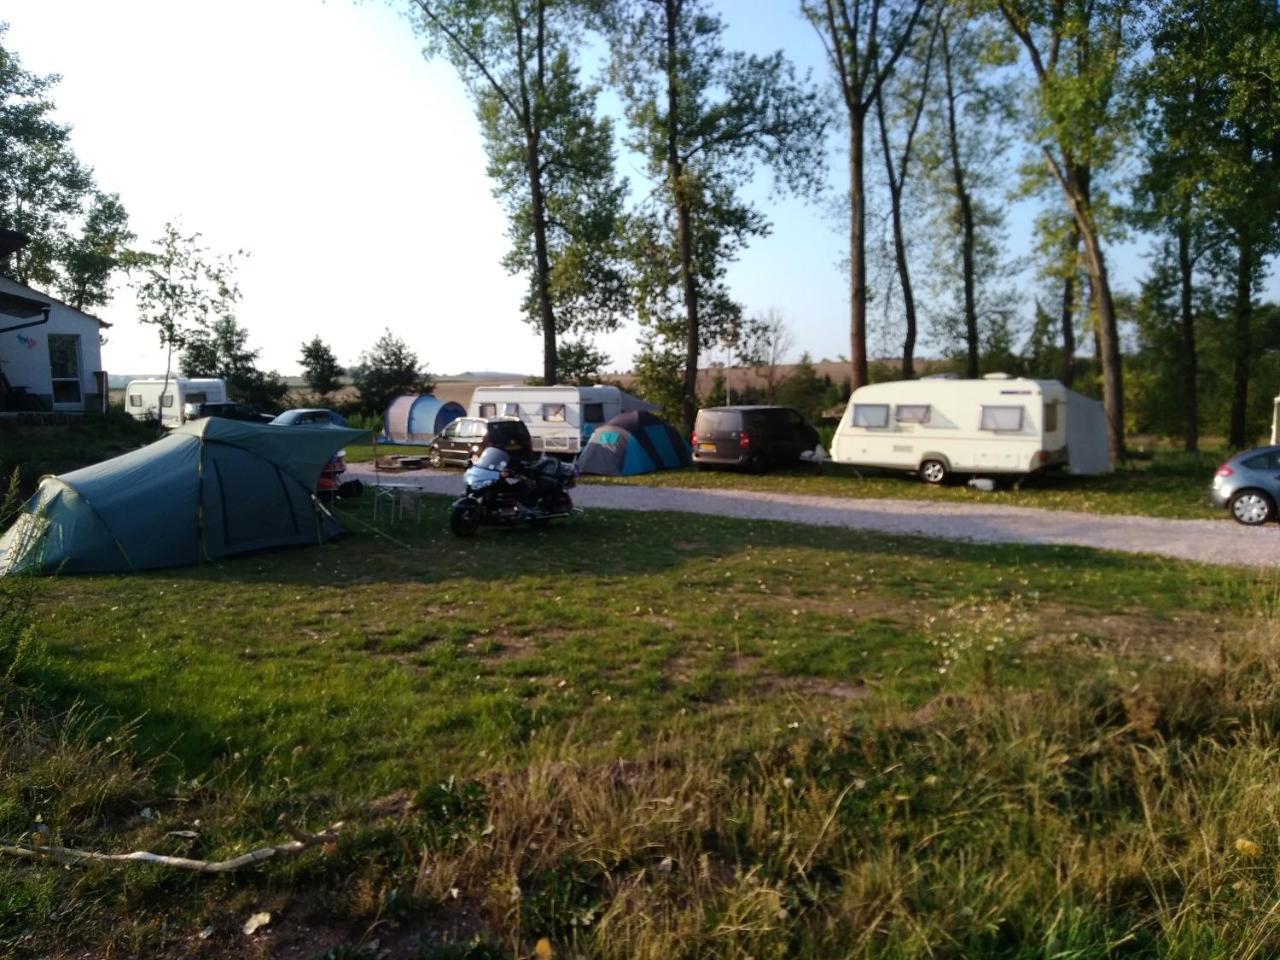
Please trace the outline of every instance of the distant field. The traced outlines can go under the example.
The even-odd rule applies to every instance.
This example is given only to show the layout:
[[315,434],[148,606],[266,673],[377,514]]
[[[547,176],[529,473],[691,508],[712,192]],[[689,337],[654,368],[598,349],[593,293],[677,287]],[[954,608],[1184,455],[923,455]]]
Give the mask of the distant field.
[[[426,498],[421,521],[374,527],[367,502],[346,516],[354,536],[338,543],[147,575],[65,578],[46,582],[35,612],[36,647],[18,677],[43,692],[43,712],[79,702],[110,721],[63,718],[61,732],[0,739],[0,834],[22,833],[38,812],[53,841],[106,849],[156,848],[218,858],[277,837],[280,812],[312,830],[340,818],[349,824],[339,846],[215,880],[131,867],[128,871],[37,869],[0,859],[0,941],[37,953],[233,957],[294,949],[297,956],[353,957],[373,939],[406,958],[528,958],[542,936],[564,957],[1104,957],[1123,943],[1128,957],[1274,957],[1280,945],[1272,915],[1278,854],[1280,676],[1270,577],[1076,549],[965,545],[757,522],[599,511],[544,530],[493,531],[463,542],[443,530],[448,498]],[[247,915],[266,908],[274,921],[251,941],[238,930]],[[8,699],[8,730],[21,732],[18,700]],[[125,753],[101,738],[130,728]]]

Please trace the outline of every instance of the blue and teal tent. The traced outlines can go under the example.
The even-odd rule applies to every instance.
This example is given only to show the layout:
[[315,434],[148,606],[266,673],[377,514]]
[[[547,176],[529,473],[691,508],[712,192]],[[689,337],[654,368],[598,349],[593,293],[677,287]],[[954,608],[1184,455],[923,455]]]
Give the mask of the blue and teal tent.
[[691,464],[690,446],[676,430],[652,414],[644,411],[632,411],[616,416],[596,429],[578,457],[577,466],[581,473],[621,476],[632,475],[664,469],[676,469]]
[[286,426],[207,418],[185,424],[154,444],[86,468],[44,479],[18,519],[0,540],[0,575],[21,571],[81,573],[122,572],[192,564],[270,547],[322,542],[342,531],[329,514],[319,510],[313,497],[322,468],[340,448],[364,435],[364,431],[326,426]]

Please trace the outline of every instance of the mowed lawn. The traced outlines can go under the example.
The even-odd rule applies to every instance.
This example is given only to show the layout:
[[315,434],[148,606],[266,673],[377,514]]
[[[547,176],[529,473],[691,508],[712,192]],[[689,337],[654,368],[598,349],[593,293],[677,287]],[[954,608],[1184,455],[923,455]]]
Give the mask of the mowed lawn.
[[[531,957],[544,936],[558,957],[1002,957],[1266,957],[1280,947],[1274,907],[1279,863],[1280,670],[1272,576],[1079,549],[973,545],[684,515],[596,512],[542,529],[487,530],[464,542],[444,530],[448,498],[424,497],[421,517],[375,528],[368,501],[346,515],[355,535],[333,545],[260,554],[188,570],[49,580],[37,601],[34,648],[18,675],[50,703],[98,710],[91,734],[0,737],[0,820],[10,836],[39,816],[53,842],[100,849],[150,849],[221,858],[279,838],[278,813],[314,830],[341,817],[347,824],[337,846],[214,879],[134,866],[120,872],[0,865],[0,944],[125,956],[391,956],[429,960]],[[275,919],[250,939],[240,925],[263,908]],[[131,726],[126,749],[102,737]]]
[[953,686],[953,674],[995,668],[1008,683],[1035,684],[1046,679],[1043,659],[1017,650],[1031,636],[1082,656],[1099,643],[1122,642],[1155,652],[1186,639],[1211,640],[1214,619],[1239,613],[1249,575],[1074,550],[971,546],[681,515],[596,513],[542,530],[486,530],[474,540],[457,540],[443,528],[448,499],[424,498],[424,517],[375,533],[367,513],[352,514],[356,535],[338,543],[138,576],[66,577],[52,583],[39,609],[40,683],[66,701],[81,700],[138,722],[147,750],[169,753],[189,776],[220,755],[239,753],[289,767],[294,777],[368,795],[522,760],[536,737],[574,737],[602,756],[627,755],[670,728],[758,744],[788,722],[818,723],[826,713],[867,710],[866,699],[922,703]]

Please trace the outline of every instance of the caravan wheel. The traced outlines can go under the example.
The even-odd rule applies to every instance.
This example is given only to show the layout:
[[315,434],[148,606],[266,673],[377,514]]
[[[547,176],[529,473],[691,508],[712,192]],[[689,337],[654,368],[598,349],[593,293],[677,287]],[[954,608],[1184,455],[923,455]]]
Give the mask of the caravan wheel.
[[936,459],[930,459],[920,463],[919,474],[924,483],[934,485],[942,484],[948,477],[948,469],[945,463]]

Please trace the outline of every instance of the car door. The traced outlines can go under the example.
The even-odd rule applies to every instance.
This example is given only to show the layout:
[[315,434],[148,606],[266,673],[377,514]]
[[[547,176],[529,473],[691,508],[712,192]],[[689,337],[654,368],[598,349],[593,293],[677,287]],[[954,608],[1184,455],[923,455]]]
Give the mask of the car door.
[[449,461],[456,461],[459,456],[459,434],[466,421],[462,419],[455,419],[446,426],[437,439],[437,445],[442,459]]

